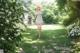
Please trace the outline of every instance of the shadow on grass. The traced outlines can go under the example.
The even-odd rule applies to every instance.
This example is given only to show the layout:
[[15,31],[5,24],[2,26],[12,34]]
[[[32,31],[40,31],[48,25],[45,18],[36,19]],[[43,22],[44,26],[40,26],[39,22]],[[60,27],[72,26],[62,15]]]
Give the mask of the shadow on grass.
[[[38,35],[37,30],[29,29],[29,30],[22,33],[23,37],[23,38],[22,42],[21,47],[24,49],[25,53],[39,53],[37,52],[45,53],[46,50],[52,50],[52,53],[60,53],[61,50],[65,49],[65,48],[69,48],[69,44],[70,46],[69,42],[70,44],[69,39],[67,36],[67,31],[65,29],[51,30],[46,30],[41,32],[41,34],[40,39],[36,39],[38,38]],[[63,48],[64,49],[58,49],[61,48],[59,47]]]

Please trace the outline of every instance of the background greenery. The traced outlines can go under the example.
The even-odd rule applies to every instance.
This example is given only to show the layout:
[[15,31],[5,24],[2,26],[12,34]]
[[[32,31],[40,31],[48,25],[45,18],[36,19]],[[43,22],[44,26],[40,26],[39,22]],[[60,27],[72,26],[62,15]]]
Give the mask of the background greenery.
[[[19,50],[19,46],[23,48],[25,52],[30,53],[38,53],[38,51],[39,51],[43,52],[42,49],[43,45],[44,46],[48,49],[53,48],[55,51],[57,53],[58,51],[59,50],[55,49],[55,46],[63,46],[64,48],[64,46],[67,47],[69,46],[69,42],[72,41],[66,36],[68,35],[66,31],[66,29],[55,30],[49,31],[42,31],[41,37],[40,40],[37,40],[37,32],[36,30],[28,29],[30,30],[26,29],[26,31],[22,32],[22,34],[21,36],[20,32],[21,34],[20,26],[21,28],[20,24],[22,23],[23,25],[23,21],[21,21],[25,18],[21,18],[25,16],[26,15],[23,15],[23,13],[27,13],[27,14],[31,15],[31,16],[35,21],[35,8],[36,8],[34,4],[32,4],[31,0],[27,0],[27,2],[26,2],[22,0],[0,0],[0,49],[3,49],[4,51],[4,53],[16,53],[17,47]],[[55,5],[54,3],[46,6],[45,3],[42,3],[43,7],[43,14],[42,14],[44,22],[46,23],[44,24],[62,24],[66,26],[68,26],[74,23],[80,27],[80,1],[66,0],[55,0]],[[78,37],[77,39],[74,39],[78,41],[74,41],[72,42],[76,42],[76,44],[72,44],[72,48],[76,51],[73,52],[77,53],[75,52],[79,53],[77,52],[80,51],[80,50],[79,46],[80,42]],[[22,42],[21,43],[21,38],[22,38]],[[51,44],[56,44],[54,47],[54,45]],[[23,35],[23,39],[22,36],[22,35]],[[38,50],[37,49],[38,47]]]

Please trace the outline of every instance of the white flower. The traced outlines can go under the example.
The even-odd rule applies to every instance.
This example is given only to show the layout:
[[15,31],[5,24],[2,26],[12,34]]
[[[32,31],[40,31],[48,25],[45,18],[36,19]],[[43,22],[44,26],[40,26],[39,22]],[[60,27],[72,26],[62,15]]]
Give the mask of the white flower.
[[80,36],[80,27],[75,25],[73,25],[69,27],[69,36],[73,37],[74,36]]

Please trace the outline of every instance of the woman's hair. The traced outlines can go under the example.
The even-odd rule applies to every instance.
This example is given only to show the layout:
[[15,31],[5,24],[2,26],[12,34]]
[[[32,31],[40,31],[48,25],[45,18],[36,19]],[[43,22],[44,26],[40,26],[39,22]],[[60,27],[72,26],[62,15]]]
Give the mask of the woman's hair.
[[37,5],[36,7],[36,11],[41,11],[42,7],[41,5]]

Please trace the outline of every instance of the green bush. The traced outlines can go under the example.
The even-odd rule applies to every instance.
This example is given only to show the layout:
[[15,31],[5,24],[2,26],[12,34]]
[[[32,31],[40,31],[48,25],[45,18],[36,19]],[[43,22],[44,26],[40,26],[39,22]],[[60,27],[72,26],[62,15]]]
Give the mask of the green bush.
[[[57,24],[58,23],[58,19],[54,17],[56,16],[53,14],[52,9],[49,13],[49,11],[45,9],[43,12],[42,16],[43,16],[44,23],[49,24]],[[49,10],[50,10],[50,9],[49,8]]]
[[20,0],[15,1],[17,0],[0,0],[0,49],[3,49],[4,51],[4,53],[16,53],[16,50],[15,52],[17,45],[18,47],[19,43],[21,40],[20,30],[17,26],[17,25],[21,20],[22,19],[21,16],[23,13],[23,9],[20,3],[19,4]]
[[44,22],[48,24],[52,24],[53,22],[53,17],[50,16],[52,15],[47,15],[43,16],[43,18]]

